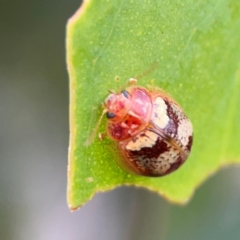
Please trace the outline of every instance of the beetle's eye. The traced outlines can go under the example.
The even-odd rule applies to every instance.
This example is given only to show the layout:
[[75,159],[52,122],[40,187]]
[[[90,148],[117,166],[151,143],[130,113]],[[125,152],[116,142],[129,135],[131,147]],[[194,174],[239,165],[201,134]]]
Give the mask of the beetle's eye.
[[106,117],[110,119],[115,117],[116,116],[115,113],[109,112],[107,112],[106,115]]
[[127,98],[129,98],[129,94],[126,90],[122,90],[121,93]]

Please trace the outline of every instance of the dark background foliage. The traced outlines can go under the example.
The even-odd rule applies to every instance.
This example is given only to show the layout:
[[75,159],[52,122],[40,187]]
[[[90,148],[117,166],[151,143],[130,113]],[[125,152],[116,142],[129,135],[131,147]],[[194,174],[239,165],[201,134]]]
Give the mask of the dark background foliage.
[[239,168],[230,168],[220,172],[201,186],[189,204],[183,207],[170,204],[155,194],[143,189],[129,188],[119,188],[111,192],[99,194],[90,202],[79,211],[72,213],[68,210],[66,202],[66,182],[68,139],[68,79],[65,60],[65,29],[67,20],[76,10],[80,4],[80,0],[59,0],[43,1],[17,0],[9,1],[3,0],[0,4],[0,160],[0,240],[7,240],[15,239],[68,240],[82,239],[87,240],[103,239],[108,240],[136,239],[140,240],[171,239],[193,239],[197,240],[208,239],[239,239],[240,210],[239,205],[240,199]]

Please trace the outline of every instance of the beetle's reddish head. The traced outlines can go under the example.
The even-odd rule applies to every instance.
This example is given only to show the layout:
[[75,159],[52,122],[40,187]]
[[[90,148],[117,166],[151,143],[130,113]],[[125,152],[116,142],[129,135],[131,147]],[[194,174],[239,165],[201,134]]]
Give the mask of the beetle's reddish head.
[[131,107],[131,96],[128,91],[124,90],[119,94],[115,94],[113,93],[109,95],[105,101],[105,106],[107,110],[107,111],[106,115],[109,120],[116,122],[121,121],[126,115]]

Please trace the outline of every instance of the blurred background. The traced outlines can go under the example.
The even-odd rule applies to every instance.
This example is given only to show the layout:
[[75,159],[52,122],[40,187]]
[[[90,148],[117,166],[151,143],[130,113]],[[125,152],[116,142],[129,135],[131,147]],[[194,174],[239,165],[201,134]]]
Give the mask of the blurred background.
[[159,240],[180,240],[197,239],[240,240],[240,167],[233,167],[222,170],[212,177],[200,187],[188,205],[184,206],[172,205],[159,196],[144,189],[122,187],[110,192],[98,194],[80,210],[73,213],[69,211],[66,201],[68,134],[68,79],[65,60],[65,32],[67,19],[75,12],[80,5],[80,0],[40,0],[36,1],[24,0],[1,0],[0,5],[0,152],[0,240],[96,240],[100,239],[109,240]]

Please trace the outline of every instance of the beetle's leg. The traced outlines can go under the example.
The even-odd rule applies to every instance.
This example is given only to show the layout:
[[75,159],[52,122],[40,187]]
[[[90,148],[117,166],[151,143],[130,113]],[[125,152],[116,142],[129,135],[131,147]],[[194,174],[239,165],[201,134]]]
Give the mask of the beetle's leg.
[[106,109],[106,104],[107,103],[103,102],[102,101],[101,106],[103,110]]
[[101,123],[102,119],[104,115],[107,111],[107,110],[104,104],[102,104],[103,108],[102,114],[101,115],[98,121],[96,126],[93,130],[91,134],[91,136],[90,134],[84,144],[85,146],[89,146],[93,141],[97,134],[97,132]]
[[101,133],[100,132],[98,136],[100,141],[103,141],[104,139],[107,135],[107,133],[105,132]]
[[116,94],[116,91],[114,89],[110,89],[107,91],[111,94]]
[[129,85],[131,86],[136,85],[137,81],[137,79],[135,78],[130,78],[129,81]]

